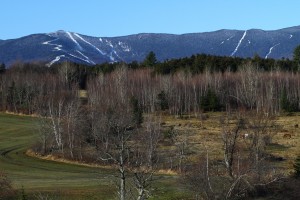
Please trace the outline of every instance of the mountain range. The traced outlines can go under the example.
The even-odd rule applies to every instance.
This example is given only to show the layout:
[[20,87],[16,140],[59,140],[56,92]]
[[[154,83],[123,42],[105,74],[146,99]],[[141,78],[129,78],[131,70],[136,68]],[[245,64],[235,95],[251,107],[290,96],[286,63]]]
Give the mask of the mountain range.
[[115,62],[122,61],[127,62],[138,61],[142,61],[150,51],[153,51],[159,61],[176,58],[188,57],[194,54],[206,54],[223,56],[244,57],[251,57],[258,55],[263,58],[272,58],[276,59],[287,58],[292,58],[294,48],[300,44],[300,26],[296,26],[278,30],[268,31],[256,29],[244,30],[220,30],[212,32],[183,34],[179,35],[171,34],[164,34],[144,33],[126,36],[114,37],[96,37],[88,36],[77,33],[59,30],[55,32],[43,34],[34,34],[15,39],[4,40],[0,40],[0,62],[9,65],[17,61],[27,62],[36,61],[40,61],[45,62],[48,67],[57,62],[68,60],[70,61],[92,65],[107,62]]

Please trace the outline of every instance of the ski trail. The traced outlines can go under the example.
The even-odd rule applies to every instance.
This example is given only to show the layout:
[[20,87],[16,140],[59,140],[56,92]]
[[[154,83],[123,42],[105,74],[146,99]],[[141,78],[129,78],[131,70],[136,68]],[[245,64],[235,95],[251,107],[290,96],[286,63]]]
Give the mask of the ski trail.
[[53,60],[51,62],[45,65],[49,67],[52,65],[56,62],[57,62],[62,58],[60,57],[65,57],[65,55],[61,55],[59,56],[58,56]]
[[88,44],[98,51],[100,53],[103,55],[105,55],[105,53],[95,46],[81,37],[81,36],[76,33],[73,34],[84,42]]
[[112,54],[113,52],[114,51],[110,52],[109,56],[111,61],[114,62],[115,62],[115,59]]
[[70,53],[67,55],[69,55],[77,59],[81,60],[90,64],[96,64],[92,61],[83,59]]
[[236,52],[237,52],[239,48],[247,33],[247,30],[246,30],[243,35],[242,37],[238,43],[238,44],[235,49],[231,54],[232,57]]
[[270,48],[268,53],[265,57],[266,60],[268,57],[272,52],[273,48],[274,48],[279,45],[281,44],[279,43],[275,45]]
[[106,40],[107,45],[108,45],[112,48],[114,48],[114,46],[113,46],[111,41]]
[[228,41],[234,37],[235,36],[232,36],[227,39],[226,40]]
[[113,52],[122,62],[123,60],[114,49]]
[[92,60],[81,52],[77,50],[78,53],[86,59],[89,63],[94,64],[95,64]]
[[66,32],[71,40],[80,48],[78,49],[82,49],[82,47],[80,45],[74,38],[70,32]]
[[[52,44],[50,43],[56,41],[60,38],[57,38],[55,39],[41,43],[44,45],[54,45],[56,44]],[[52,37],[51,35],[50,37]]]
[[44,45],[48,45],[55,46],[54,49],[54,50],[59,51],[63,49],[60,49],[64,46],[57,44],[53,44],[51,43],[60,39],[58,38],[56,38],[56,39],[48,41],[41,43]]

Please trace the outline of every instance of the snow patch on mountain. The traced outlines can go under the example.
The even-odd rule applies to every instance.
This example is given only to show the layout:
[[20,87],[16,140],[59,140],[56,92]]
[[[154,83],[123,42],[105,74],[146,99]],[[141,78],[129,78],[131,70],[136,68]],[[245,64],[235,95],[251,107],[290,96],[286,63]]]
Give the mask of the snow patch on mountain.
[[66,32],[69,37],[76,45],[81,51],[82,49],[82,48],[78,42],[76,41],[72,35],[72,33],[68,32]]
[[130,52],[131,50],[130,46],[123,42],[119,41],[118,44],[122,49],[122,50],[126,52]]
[[46,45],[55,46],[53,50],[57,51],[61,51],[62,49],[61,50],[62,46],[63,45],[56,44],[52,44],[52,42],[54,42],[58,40],[60,38],[56,38],[56,39],[44,42],[41,44]]
[[226,39],[227,41],[231,40],[234,36],[232,36]]
[[107,40],[105,40],[107,45],[108,45],[112,48],[114,48],[114,47],[111,41]]
[[85,58],[88,63],[95,64],[89,57],[85,55],[81,52],[77,50],[76,50],[79,54]]
[[265,57],[266,60],[270,55],[271,54],[273,49],[277,46],[281,44],[279,43],[275,45],[270,48],[269,51]]
[[241,39],[239,40],[238,44],[235,49],[231,54],[231,56],[235,56],[234,55],[238,50],[242,42],[246,36],[247,34],[247,30],[246,30],[243,35]]
[[[74,54],[69,53],[69,55],[75,58],[85,62],[91,64],[91,61],[89,60],[83,59],[79,57],[74,55]],[[95,64],[93,61],[92,64]]]
[[113,53],[120,59],[118,60],[122,60],[123,62],[123,60],[118,54],[115,49],[114,51],[113,49]]
[[115,59],[112,54],[113,54],[113,51],[111,51],[109,55],[111,61],[114,62],[115,62]]
[[56,58],[47,64],[45,65],[48,67],[49,67],[60,60],[62,57],[65,57],[65,55],[59,55],[61,56],[56,56]]
[[91,46],[96,50],[103,55],[107,55],[105,53],[95,46],[86,40],[76,33],[74,33],[74,35],[84,42]]
[[289,40],[290,39],[294,36],[292,34],[291,33]]

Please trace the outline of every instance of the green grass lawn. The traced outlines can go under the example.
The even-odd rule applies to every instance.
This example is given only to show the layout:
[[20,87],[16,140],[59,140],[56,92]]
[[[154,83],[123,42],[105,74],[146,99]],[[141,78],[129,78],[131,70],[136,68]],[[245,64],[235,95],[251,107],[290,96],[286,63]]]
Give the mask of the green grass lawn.
[[[114,170],[94,168],[62,163],[51,161],[43,160],[25,155],[25,151],[31,147],[38,139],[38,134],[36,128],[36,117],[20,116],[0,113],[0,170],[4,171],[12,181],[15,188],[20,189],[24,187],[25,192],[29,194],[36,194],[40,192],[47,193],[57,193],[65,199],[114,199],[115,195],[116,186],[114,182],[116,174]],[[177,176],[169,176],[159,176],[155,184],[158,189],[155,199],[176,199],[175,195],[181,199],[185,195],[186,191],[178,189],[177,180]]]

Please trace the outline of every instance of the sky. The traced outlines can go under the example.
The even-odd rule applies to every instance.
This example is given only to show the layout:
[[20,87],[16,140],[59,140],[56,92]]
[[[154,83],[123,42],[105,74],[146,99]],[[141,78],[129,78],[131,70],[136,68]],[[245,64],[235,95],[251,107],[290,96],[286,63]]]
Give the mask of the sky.
[[273,30],[300,25],[300,0],[1,0],[0,19],[0,39],[12,39],[36,33],[48,33],[60,30],[75,32],[91,36],[108,37],[121,36],[140,33],[168,33],[177,34],[203,32],[208,32],[223,29],[234,29],[245,30],[253,28],[268,30]]

